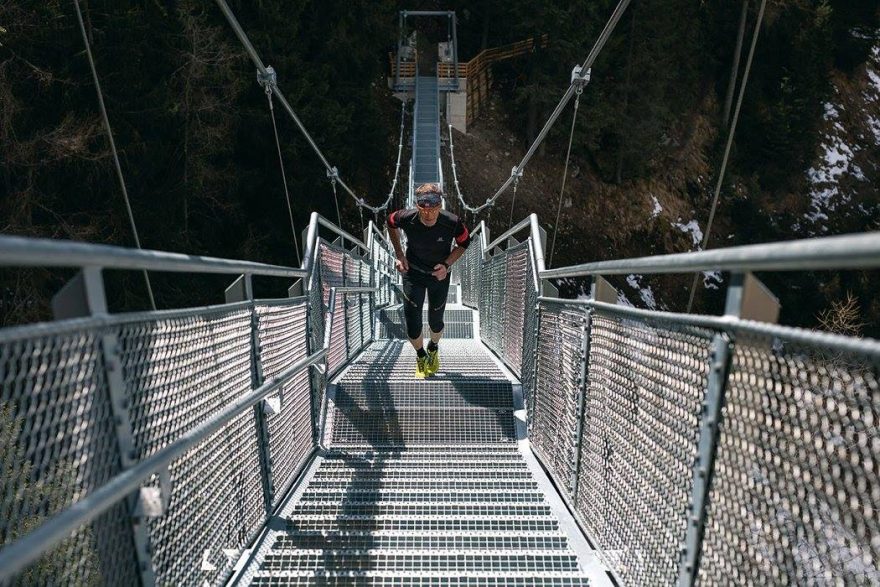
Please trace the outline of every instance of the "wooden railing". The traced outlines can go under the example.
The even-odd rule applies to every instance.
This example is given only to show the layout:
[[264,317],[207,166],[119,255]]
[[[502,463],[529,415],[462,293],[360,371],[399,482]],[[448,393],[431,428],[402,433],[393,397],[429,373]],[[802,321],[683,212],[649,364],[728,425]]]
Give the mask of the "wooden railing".
[[[440,80],[447,80],[457,78],[467,80],[467,124],[471,123],[482,111],[488,98],[493,82],[491,64],[500,61],[520,56],[534,51],[536,47],[547,47],[549,36],[545,34],[537,38],[533,38],[502,46],[484,50],[468,62],[458,64],[457,71],[455,64],[447,63],[437,63],[437,75]],[[414,61],[406,61],[399,64],[399,75],[395,76],[397,66],[396,57],[393,53],[389,53],[389,58],[391,77],[397,79],[414,78],[416,74],[416,65]]]

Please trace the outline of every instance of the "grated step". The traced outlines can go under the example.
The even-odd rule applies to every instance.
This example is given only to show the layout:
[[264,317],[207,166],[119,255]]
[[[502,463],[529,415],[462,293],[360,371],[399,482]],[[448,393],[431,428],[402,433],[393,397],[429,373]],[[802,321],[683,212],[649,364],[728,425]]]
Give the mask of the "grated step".
[[452,502],[412,503],[381,502],[367,503],[354,503],[350,504],[312,502],[308,503],[298,503],[292,510],[291,516],[338,516],[342,515],[375,516],[443,516],[448,517],[471,516],[508,516],[513,517],[536,516],[551,516],[551,511],[548,505],[542,503],[524,504],[502,504],[487,502],[469,503],[465,504]]
[[367,570],[405,572],[409,571],[504,572],[530,571],[535,572],[574,572],[578,570],[577,558],[570,551],[555,551],[489,552],[477,553],[465,551],[447,551],[439,552],[420,550],[401,551],[391,550],[350,551],[346,550],[327,551],[322,549],[308,550],[300,549],[292,550],[277,549],[266,555],[261,570],[286,570],[335,571],[356,570],[362,572]]
[[255,575],[252,584],[259,586],[283,586],[287,587],[313,585],[363,587],[398,587],[402,586],[421,587],[588,587],[589,581],[578,573],[556,573],[552,576],[539,573],[475,573],[471,575],[464,573],[447,574],[443,573],[396,574],[392,576],[385,573],[364,574],[323,572],[283,572],[275,571],[270,573],[260,572]]
[[407,479],[403,480],[379,479],[360,479],[349,477],[336,479],[330,478],[317,480],[313,479],[308,485],[307,490],[322,490],[343,492],[347,490],[382,491],[415,491],[426,490],[475,491],[499,490],[518,491],[538,491],[538,484],[534,481],[492,480],[466,481],[455,479],[442,480],[432,479]]
[[467,503],[487,503],[498,504],[521,503],[538,504],[544,502],[543,494],[539,492],[522,492],[514,493],[507,491],[453,491],[438,489],[426,489],[422,491],[411,491],[393,490],[378,491],[353,487],[342,489],[338,491],[312,489],[310,486],[301,498],[301,503],[319,502],[317,503],[364,504],[408,502],[429,503],[437,502],[462,504]]
[[374,409],[352,412],[335,409],[333,418],[332,444],[370,444],[376,446],[406,446],[412,444],[486,443],[491,442],[516,441],[513,411],[487,408],[455,408],[449,409],[429,408],[392,410]]
[[337,532],[376,531],[389,531],[393,532],[410,531],[423,533],[428,532],[493,532],[521,533],[530,532],[558,532],[558,523],[555,518],[545,517],[482,516],[459,516],[452,518],[445,516],[402,516],[394,515],[381,517],[365,516],[357,516],[344,514],[334,518],[318,515],[305,517],[299,516],[294,520],[288,520],[287,531],[314,531]]
[[335,532],[292,532],[278,536],[273,548],[284,549],[302,549],[359,550],[382,549],[405,550],[476,550],[481,551],[504,550],[565,550],[567,546],[567,539],[562,533],[550,533],[526,535],[520,534],[441,534],[372,532],[343,533]]
[[392,481],[397,479],[408,480],[416,475],[420,478],[432,479],[438,482],[460,480],[508,480],[515,481],[532,479],[531,473],[526,469],[512,470],[500,468],[492,471],[461,469],[447,469],[443,471],[415,471],[408,469],[387,470],[377,469],[320,471],[312,478],[323,480],[329,479],[336,480],[367,481],[371,480]]
[[513,397],[511,384],[506,382],[451,381],[411,382],[369,382],[349,383],[343,380],[336,388],[335,405],[339,408],[351,408],[360,409],[428,407],[444,406],[451,407],[477,406],[502,409],[513,409]]

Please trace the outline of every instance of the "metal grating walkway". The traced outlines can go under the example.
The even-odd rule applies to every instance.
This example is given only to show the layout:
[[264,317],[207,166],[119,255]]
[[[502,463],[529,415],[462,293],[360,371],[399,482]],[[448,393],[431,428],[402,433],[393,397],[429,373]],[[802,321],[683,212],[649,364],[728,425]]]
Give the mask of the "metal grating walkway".
[[414,111],[413,156],[413,185],[417,186],[424,183],[434,183],[440,181],[439,157],[439,135],[440,131],[439,110],[439,92],[436,76],[418,76],[416,80],[416,98]]
[[[328,449],[311,465],[299,487],[288,499],[238,573],[234,584],[271,585],[577,586],[610,584],[571,522],[542,471],[524,445],[517,383],[479,341],[467,337],[441,341],[441,372],[426,380],[414,379],[414,351],[400,339],[380,339],[368,347],[329,387],[323,443]],[[473,325],[474,311],[455,304],[447,309],[448,322]],[[380,324],[392,323],[397,310],[392,308],[379,317]]]

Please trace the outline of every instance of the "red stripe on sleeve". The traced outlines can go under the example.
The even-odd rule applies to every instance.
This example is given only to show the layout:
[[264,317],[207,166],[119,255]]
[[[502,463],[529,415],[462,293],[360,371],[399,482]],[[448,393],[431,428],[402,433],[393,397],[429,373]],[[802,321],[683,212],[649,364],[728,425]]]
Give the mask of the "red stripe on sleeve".
[[389,227],[394,228],[398,228],[397,221],[397,216],[399,211],[394,211],[388,218],[388,223]]
[[455,240],[457,244],[460,244],[467,240],[469,236],[469,232],[466,226],[465,227],[462,222],[462,233],[457,236]]

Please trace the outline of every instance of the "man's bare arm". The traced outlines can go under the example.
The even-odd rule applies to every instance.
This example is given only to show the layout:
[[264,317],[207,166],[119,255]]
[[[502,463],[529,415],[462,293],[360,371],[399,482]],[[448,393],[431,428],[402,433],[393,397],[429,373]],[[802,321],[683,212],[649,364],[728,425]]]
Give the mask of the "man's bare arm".
[[409,268],[407,261],[400,242],[399,229],[389,227],[389,237],[394,248],[397,260],[396,263],[397,270],[402,273],[408,272]]

